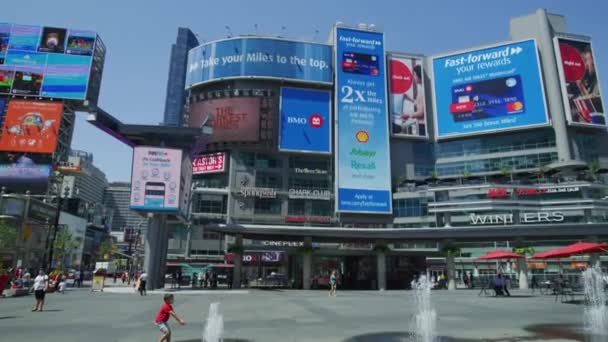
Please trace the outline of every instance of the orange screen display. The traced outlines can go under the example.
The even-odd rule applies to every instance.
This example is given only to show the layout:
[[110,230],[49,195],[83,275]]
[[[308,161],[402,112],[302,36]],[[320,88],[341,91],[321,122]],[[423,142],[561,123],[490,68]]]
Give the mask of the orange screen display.
[[63,108],[62,103],[13,100],[9,102],[5,117],[0,140],[0,151],[43,153],[51,154],[55,152],[59,127],[62,115]]

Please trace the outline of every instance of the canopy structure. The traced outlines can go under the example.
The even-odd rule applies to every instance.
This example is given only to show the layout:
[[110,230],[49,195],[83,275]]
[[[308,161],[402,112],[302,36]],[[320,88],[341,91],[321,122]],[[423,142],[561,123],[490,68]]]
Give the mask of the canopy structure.
[[575,255],[586,254],[603,253],[608,252],[608,243],[597,243],[581,242],[577,242],[577,243],[567,246],[556,249],[538,253],[532,256],[531,259],[541,259],[560,258],[564,258],[569,257]]
[[508,259],[514,259],[525,258],[525,256],[523,255],[507,251],[497,250],[488,253],[475,259],[476,260],[487,260]]

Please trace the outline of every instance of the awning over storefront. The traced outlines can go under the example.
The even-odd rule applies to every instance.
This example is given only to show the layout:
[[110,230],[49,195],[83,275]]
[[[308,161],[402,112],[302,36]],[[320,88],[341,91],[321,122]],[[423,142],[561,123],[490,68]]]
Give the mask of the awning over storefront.
[[306,237],[310,237],[316,242],[368,242],[376,240],[383,240],[388,242],[429,241],[447,240],[452,241],[482,241],[511,240],[520,239],[526,241],[553,241],[582,240],[587,239],[591,236],[599,237],[608,237],[608,224],[556,224],[504,225],[436,228],[364,228],[320,227],[276,225],[238,224],[209,224],[204,226],[205,230],[231,235],[241,235],[245,238],[259,240],[279,240],[302,241]]

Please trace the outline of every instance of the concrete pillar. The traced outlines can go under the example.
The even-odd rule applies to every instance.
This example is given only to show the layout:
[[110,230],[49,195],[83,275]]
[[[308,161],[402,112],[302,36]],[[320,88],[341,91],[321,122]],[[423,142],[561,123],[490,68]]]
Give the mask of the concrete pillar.
[[377,278],[378,290],[383,291],[386,289],[386,254],[384,253],[377,253]]
[[528,289],[528,271],[527,267],[526,258],[520,258],[516,260],[518,260],[519,284],[519,288],[522,289]]
[[157,274],[158,276],[158,286],[163,288],[164,284],[164,279],[166,272],[166,267],[168,247],[169,231],[169,227],[166,222],[166,216],[162,215],[160,218],[161,222],[160,224],[161,228],[161,237],[159,240],[160,260],[159,265],[159,269]]
[[160,254],[157,248],[159,239],[160,227],[158,220],[154,217],[148,221],[148,225],[145,238],[144,255],[144,271],[148,276],[147,289],[157,289],[156,278],[159,255]]
[[306,237],[304,240],[304,248],[307,250],[303,254],[303,278],[302,276],[303,284],[303,290],[309,290],[311,285],[311,271],[312,255],[309,251],[312,247],[312,238]]
[[448,290],[452,291],[456,290],[455,263],[455,256],[449,254],[446,258],[447,273],[448,285]]
[[[241,252],[237,253],[234,253],[234,263],[233,276],[232,283],[233,281],[232,288],[237,289],[241,287],[242,264],[242,260],[243,256]],[[238,251],[241,251],[243,245],[242,240],[242,235],[238,234],[235,237],[234,245],[236,246]]]

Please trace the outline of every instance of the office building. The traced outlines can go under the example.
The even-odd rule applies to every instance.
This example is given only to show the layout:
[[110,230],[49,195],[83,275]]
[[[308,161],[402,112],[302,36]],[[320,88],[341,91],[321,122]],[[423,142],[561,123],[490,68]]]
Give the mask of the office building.
[[169,65],[169,69],[166,94],[164,116],[164,125],[177,127],[182,126],[183,114],[185,99],[185,89],[184,89],[188,51],[199,44],[195,35],[190,29],[179,27],[176,43],[171,45],[171,55]]
[[144,218],[137,213],[129,209],[130,201],[130,183],[126,182],[111,182],[105,190],[103,204],[113,211],[112,231],[123,231],[128,228],[135,229],[143,229],[146,227],[144,223]]

